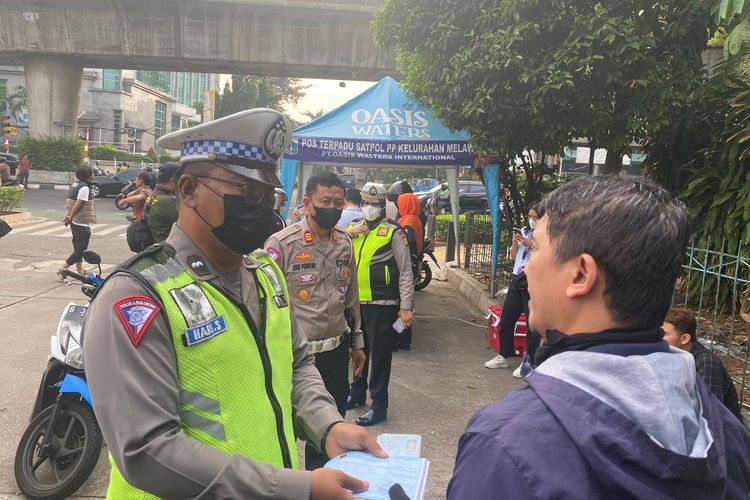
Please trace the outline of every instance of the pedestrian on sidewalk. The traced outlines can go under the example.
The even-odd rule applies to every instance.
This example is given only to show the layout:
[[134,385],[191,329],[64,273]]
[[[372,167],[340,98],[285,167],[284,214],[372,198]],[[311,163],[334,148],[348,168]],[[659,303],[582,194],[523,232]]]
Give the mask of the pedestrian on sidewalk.
[[57,274],[63,280],[62,271],[75,264],[78,274],[83,274],[83,252],[87,249],[91,235],[90,225],[96,223],[96,215],[93,198],[91,192],[91,182],[93,178],[93,170],[88,166],[77,167],[76,173],[77,181],[70,186],[66,203],[67,214],[63,220],[63,224],[70,227],[72,235],[73,251]]
[[[282,270],[288,286],[292,309],[295,318],[307,337],[310,350],[327,391],[334,399],[339,412],[344,418],[349,392],[349,361],[351,357],[354,379],[360,378],[365,361],[364,342],[361,330],[360,307],[352,243],[346,232],[334,226],[340,219],[344,204],[344,188],[341,179],[333,173],[325,172],[311,177],[306,184],[304,203],[307,213],[302,220],[276,233],[266,241],[265,248]],[[305,449],[305,469],[312,470],[323,467],[328,460],[327,456],[308,443]],[[346,313],[354,319],[354,331],[348,332]]]
[[17,176],[18,180],[22,182],[24,188],[28,189],[28,183],[30,171],[32,168],[32,162],[27,154],[22,157],[19,163],[18,168],[18,172]]
[[[514,229],[511,251],[511,258],[515,259],[512,277],[504,301],[500,327],[500,351],[498,355],[485,363],[485,368],[509,368],[508,358],[515,356],[513,341],[515,330],[515,325],[523,312],[528,319],[528,306],[529,298],[524,270],[532,254],[532,245],[531,240],[538,221],[544,214],[539,211],[538,205],[533,204],[528,212],[528,225],[517,231]],[[541,338],[529,329],[527,329],[527,345],[526,350],[532,363]],[[521,370],[520,365],[513,373],[514,377],[521,378]]]
[[[397,205],[401,217],[397,222],[405,231],[409,245],[412,263],[412,272],[414,276],[414,284],[416,284],[418,277],[418,264],[422,257],[423,246],[424,242],[424,227],[420,216],[422,213],[419,200],[412,192],[406,192],[398,196]],[[396,335],[395,342],[395,346],[406,351],[410,351],[412,342],[412,327],[410,326],[401,333]]]
[[477,412],[459,440],[455,469],[447,491],[447,500],[506,498],[517,500],[561,498],[604,499],[747,499],[750,488],[750,434],[701,381],[690,353],[670,347],[663,339],[662,323],[670,306],[677,278],[681,273],[690,231],[690,216],[684,204],[672,197],[667,190],[636,176],[594,176],[568,182],[546,196],[539,209],[545,212],[533,235],[534,252],[526,268],[530,297],[530,327],[545,337],[536,354],[537,368],[524,361],[523,376],[528,385]]

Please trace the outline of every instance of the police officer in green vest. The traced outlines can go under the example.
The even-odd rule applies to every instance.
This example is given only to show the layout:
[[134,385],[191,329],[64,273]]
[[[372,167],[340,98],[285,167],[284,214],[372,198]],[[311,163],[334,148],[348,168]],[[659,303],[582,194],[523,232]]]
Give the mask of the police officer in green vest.
[[321,380],[303,333],[296,327],[284,278],[271,256],[259,249],[273,230],[273,192],[279,184],[274,164],[289,142],[291,125],[283,115],[270,109],[254,109],[167,135],[158,140],[161,147],[181,150],[181,166],[176,176],[180,217],[165,242],[148,248],[119,267],[100,289],[87,314],[83,343],[86,370],[97,417],[110,452],[111,474],[107,498],[255,498],[306,499],[352,498],[351,492],[366,490],[367,484],[340,471],[322,468],[311,472],[299,470],[295,437],[303,438],[330,458],[349,450],[365,450],[380,456],[386,455],[365,429],[344,422]]
[[[353,221],[348,230],[353,239],[354,254],[357,262],[357,276],[363,329],[366,347],[365,352],[370,365],[369,387],[372,400],[370,409],[354,421],[366,427],[387,419],[388,391],[391,368],[394,326],[400,331],[411,326],[414,319],[412,311],[413,279],[409,246],[403,229],[385,216],[386,191],[383,185],[368,182],[361,191],[363,220]],[[349,410],[365,403],[368,384],[368,362],[366,362],[363,375],[352,384],[347,404]]]

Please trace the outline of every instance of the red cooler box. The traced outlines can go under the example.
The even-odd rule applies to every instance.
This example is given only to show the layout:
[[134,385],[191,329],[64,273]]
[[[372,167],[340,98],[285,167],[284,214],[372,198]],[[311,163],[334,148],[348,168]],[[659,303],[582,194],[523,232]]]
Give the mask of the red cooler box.
[[[502,313],[502,306],[492,304],[489,308],[488,315],[489,325],[487,335],[488,341],[496,352],[500,352],[500,325]],[[518,356],[523,357],[526,351],[526,337],[527,327],[525,314],[521,314],[515,326],[513,344],[515,352]]]

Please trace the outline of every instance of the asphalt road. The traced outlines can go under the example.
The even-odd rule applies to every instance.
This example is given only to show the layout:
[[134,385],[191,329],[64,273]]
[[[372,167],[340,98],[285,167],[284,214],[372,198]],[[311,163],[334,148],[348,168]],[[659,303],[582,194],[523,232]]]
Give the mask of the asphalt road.
[[[443,498],[452,472],[458,438],[473,414],[479,409],[524,384],[510,375],[520,361],[511,362],[511,369],[487,370],[482,363],[496,354],[487,347],[484,328],[473,326],[484,324],[481,313],[459,299],[455,289],[446,282],[433,281],[424,291],[417,293],[415,304],[418,320],[414,326],[413,351],[394,353],[388,420],[371,428],[371,433],[416,433],[423,436],[422,455],[431,461],[426,498],[435,499]],[[56,225],[62,219],[65,191],[30,191],[24,204],[39,219],[19,225],[7,236],[0,240],[0,323],[3,327],[0,337],[0,377],[3,381],[3,399],[0,403],[0,498],[17,498],[18,492],[13,473],[13,463],[16,447],[27,424],[42,373],[46,365],[50,337],[54,332],[62,310],[69,302],[84,303],[85,299],[77,286],[60,282],[53,273],[71,250],[69,236],[62,224]],[[117,228],[125,225],[124,213],[114,210],[112,199],[97,200],[100,221],[108,226],[94,228],[91,247],[102,255],[106,272],[131,255]],[[108,478],[108,468],[105,446],[94,474],[78,493],[82,497],[104,497]],[[365,411],[357,408],[346,416],[351,420]],[[447,315],[458,319],[444,319]]]

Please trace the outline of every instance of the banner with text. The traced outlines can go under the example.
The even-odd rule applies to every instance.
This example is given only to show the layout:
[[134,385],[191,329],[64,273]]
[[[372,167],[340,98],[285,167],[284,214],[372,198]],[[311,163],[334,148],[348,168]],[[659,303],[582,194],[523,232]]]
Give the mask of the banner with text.
[[432,166],[439,165],[472,165],[473,157],[468,141],[383,141],[363,139],[336,139],[321,137],[294,137],[285,157],[291,159],[310,162],[348,162],[362,164],[402,164]]

